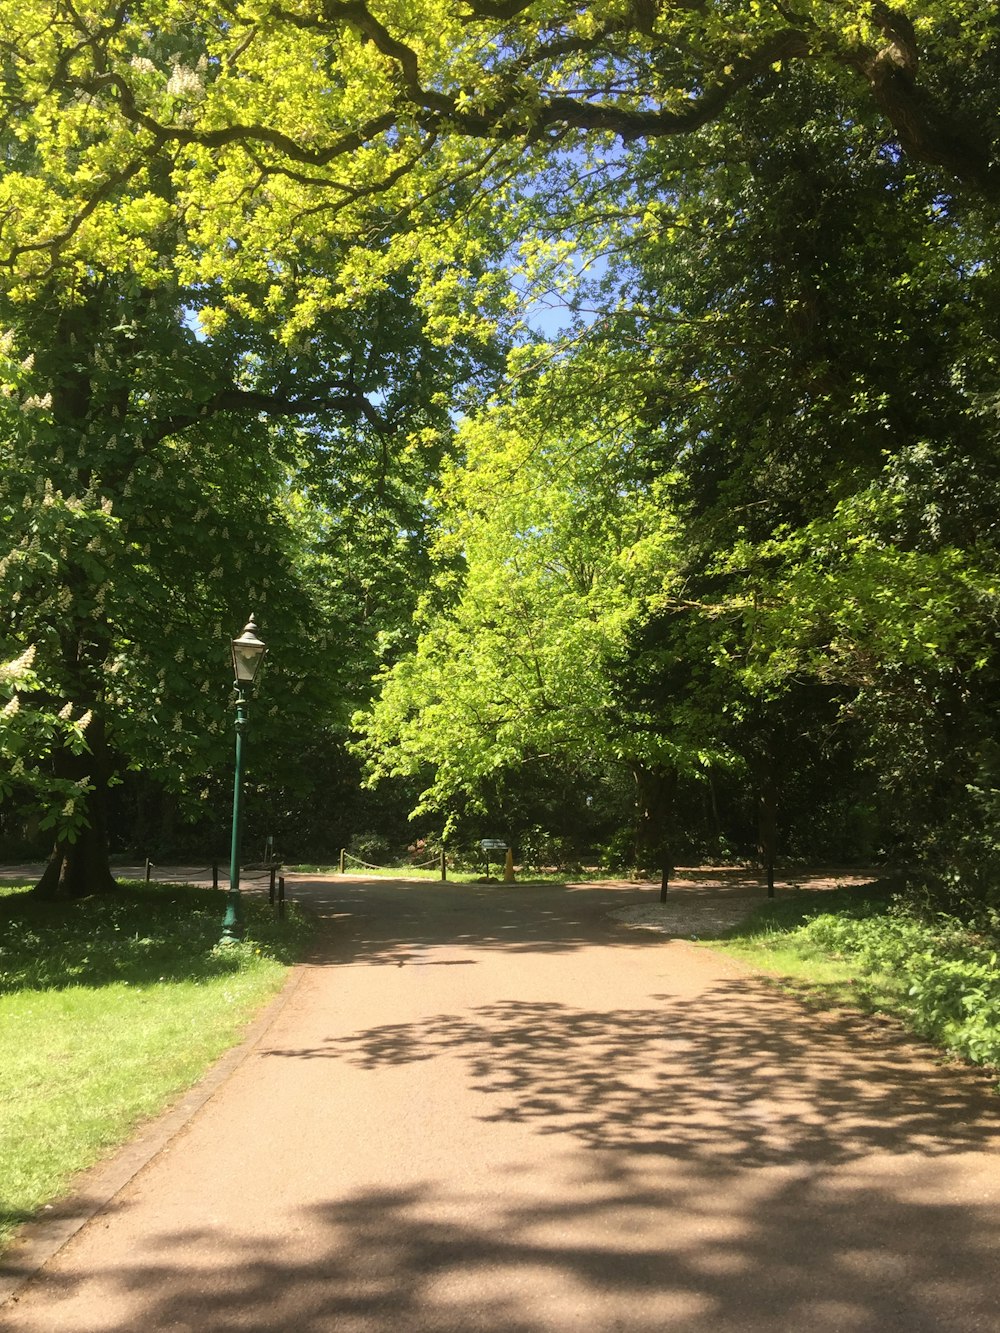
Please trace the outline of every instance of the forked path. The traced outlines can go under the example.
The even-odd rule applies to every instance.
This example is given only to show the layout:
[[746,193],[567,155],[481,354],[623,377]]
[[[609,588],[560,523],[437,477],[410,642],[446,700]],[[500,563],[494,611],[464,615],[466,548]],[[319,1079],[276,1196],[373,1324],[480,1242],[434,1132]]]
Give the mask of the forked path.
[[620,926],[607,913],[643,897],[633,889],[432,886],[340,882],[303,889],[325,915],[321,943],[283,1007],[243,1061],[173,1140],[5,1306],[0,1322],[19,1333],[298,1330],[304,1333],[603,1333],[614,1329],[642,1333],[826,1333],[996,1330],[1000,1321],[1000,1104],[977,1075],[945,1066],[890,1027],[859,1017],[811,1014],[717,953]]

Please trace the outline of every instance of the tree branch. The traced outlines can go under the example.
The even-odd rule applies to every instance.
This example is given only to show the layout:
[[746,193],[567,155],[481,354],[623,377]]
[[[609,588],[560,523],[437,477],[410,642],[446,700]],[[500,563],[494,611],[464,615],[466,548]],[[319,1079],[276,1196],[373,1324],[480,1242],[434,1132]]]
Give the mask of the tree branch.
[[976,142],[933,102],[927,92],[917,84],[919,54],[914,26],[905,14],[879,2],[873,8],[872,17],[887,42],[878,51],[871,48],[845,53],[841,58],[843,63],[855,69],[868,83],[877,106],[893,127],[900,147],[909,157],[943,168],[958,179],[990,197],[1000,194],[1000,180],[993,166],[989,147],[983,142]]
[[[118,171],[111,173],[62,229],[54,235],[37,241],[15,245],[6,257],[0,261],[6,267],[11,268],[22,255],[48,250],[51,255],[51,263],[45,277],[53,271],[59,250],[72,238],[82,225],[106,199],[148,165],[146,159],[140,158],[133,161]],[[7,210],[7,217],[15,216],[15,210]]]
[[327,386],[310,386],[309,393],[293,394],[240,389],[235,386],[227,386],[200,403],[192,403],[190,409],[176,413],[153,424],[146,437],[151,441],[158,441],[177,434],[214,416],[229,413],[264,416],[280,418],[316,416],[331,412],[362,415],[381,435],[387,427],[386,421],[366,396],[350,386],[337,383]]

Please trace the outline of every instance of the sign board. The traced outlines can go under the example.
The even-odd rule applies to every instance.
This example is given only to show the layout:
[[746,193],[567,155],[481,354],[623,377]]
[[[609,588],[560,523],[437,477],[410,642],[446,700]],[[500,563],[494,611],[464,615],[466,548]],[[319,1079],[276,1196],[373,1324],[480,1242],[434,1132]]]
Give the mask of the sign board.
[[494,850],[507,850],[508,844],[505,840],[491,839],[482,839],[480,843],[481,849],[485,851]]

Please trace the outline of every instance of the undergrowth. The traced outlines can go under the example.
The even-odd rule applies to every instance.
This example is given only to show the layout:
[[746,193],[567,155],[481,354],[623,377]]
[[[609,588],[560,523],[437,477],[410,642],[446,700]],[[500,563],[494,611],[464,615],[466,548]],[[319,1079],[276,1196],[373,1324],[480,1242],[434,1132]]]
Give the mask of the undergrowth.
[[994,915],[972,925],[942,913],[927,913],[901,899],[890,898],[877,890],[865,892],[842,890],[832,894],[795,894],[766,906],[728,934],[728,948],[769,970],[789,974],[809,986],[810,970],[825,963],[840,967],[840,986],[823,978],[815,990],[835,992],[835,999],[850,994],[868,1008],[894,1013],[913,1031],[981,1066],[1000,1067],[1000,971],[998,965],[1000,924]]

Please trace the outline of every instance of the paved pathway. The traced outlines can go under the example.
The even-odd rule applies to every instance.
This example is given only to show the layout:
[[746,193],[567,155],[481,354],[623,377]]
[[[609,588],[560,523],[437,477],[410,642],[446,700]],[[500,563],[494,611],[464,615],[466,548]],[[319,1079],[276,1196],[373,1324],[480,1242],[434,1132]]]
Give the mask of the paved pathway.
[[645,896],[635,889],[337,883],[304,889],[325,918],[320,944],[250,1051],[174,1138],[3,1308],[0,1324],[19,1333],[140,1333],[292,1329],[307,1333],[713,1333],[992,1332],[1000,1326],[1000,1103],[974,1074],[943,1067],[888,1025],[844,1015],[814,1016],[716,953],[621,926],[606,915]]

